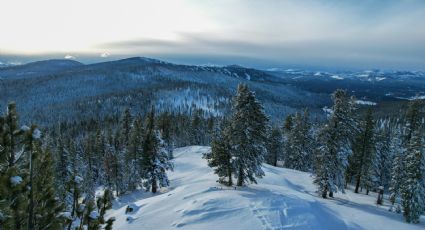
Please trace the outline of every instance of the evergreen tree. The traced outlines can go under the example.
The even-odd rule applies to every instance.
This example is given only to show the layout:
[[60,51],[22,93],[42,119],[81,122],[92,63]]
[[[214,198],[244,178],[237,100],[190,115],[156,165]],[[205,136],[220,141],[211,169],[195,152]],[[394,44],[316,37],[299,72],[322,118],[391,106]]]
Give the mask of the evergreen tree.
[[290,135],[287,135],[287,148],[286,154],[285,167],[302,171],[310,171],[311,167],[312,147],[313,139],[310,132],[310,127],[308,111],[306,110],[304,114],[298,113],[291,119],[292,127],[286,132]]
[[256,99],[254,93],[250,91],[246,85],[240,84],[238,87],[237,93],[233,101],[233,113],[230,124],[230,143],[234,166],[237,179],[237,186],[241,186],[246,182],[251,182],[256,183],[255,177],[261,177],[265,175],[261,167],[267,152],[266,148],[267,128],[268,119],[265,114],[262,106]]
[[390,148],[393,156],[394,156],[392,161],[391,168],[391,176],[389,192],[390,190],[390,200],[392,205],[389,211],[392,211],[394,207],[396,201],[400,196],[400,190],[402,185],[405,178],[404,162],[404,158],[406,153],[406,149],[403,143],[403,138],[401,132],[401,128],[396,126],[391,142],[391,146]]
[[204,133],[203,134],[202,127],[202,122],[201,111],[203,110],[195,110],[193,113],[191,122],[190,131],[190,144],[193,145],[198,145],[202,144],[202,137]]
[[147,117],[146,128],[146,132],[144,136],[141,166],[141,173],[144,180],[143,184],[146,190],[151,190],[153,194],[157,192],[158,187],[165,187],[169,185],[169,181],[166,172],[168,170],[172,170],[173,165],[169,160],[167,153],[165,149],[165,145],[159,134],[155,129],[154,112],[153,107]]
[[424,143],[423,132],[418,131],[411,134],[411,138],[405,159],[405,177],[401,189],[401,193],[403,210],[403,214],[407,223],[419,223],[420,216],[424,213],[425,209],[425,162]]
[[229,137],[225,130],[221,131],[218,131],[219,133],[215,135],[211,143],[211,152],[205,153],[204,157],[208,162],[208,166],[214,168],[214,173],[219,176],[218,183],[224,184],[228,186],[232,186],[233,184],[232,174],[234,173],[234,168],[232,162],[232,157],[230,149],[229,141]]
[[266,162],[271,165],[276,166],[278,161],[281,158],[283,146],[282,140],[282,136],[280,130],[277,128],[273,128],[268,139],[267,150]]
[[355,106],[355,102],[354,98],[350,98],[344,90],[338,90],[333,93],[332,97],[334,104],[327,124],[322,128],[318,137],[319,145],[316,151],[315,168],[314,172],[315,176],[314,183],[318,185],[318,191],[324,199],[325,197],[326,199],[328,191],[331,198],[338,189],[344,191],[344,175],[348,162],[348,157],[351,153],[351,137],[353,136],[356,129],[356,121],[354,116]]
[[64,221],[60,214],[62,213],[63,209],[63,205],[60,203],[55,190],[55,185],[54,170],[53,159],[50,151],[46,150],[44,151],[39,151],[39,155],[35,158],[34,189],[34,229],[61,229],[63,225]]
[[377,130],[376,135],[375,154],[375,158],[373,159],[372,170],[372,181],[374,186],[377,187],[382,186],[384,189],[384,191],[389,189],[391,168],[391,162],[394,156],[391,147],[391,143],[393,138],[392,127],[389,120],[385,120],[380,122],[376,129]]
[[168,112],[164,112],[159,118],[159,129],[161,136],[164,141],[166,146],[166,150],[169,157],[169,159],[173,159],[174,139],[173,141],[172,134],[171,116]]
[[360,186],[366,187],[367,191],[366,194],[368,194],[370,187],[371,176],[372,170],[372,165],[374,157],[374,122],[371,108],[366,113],[364,120],[360,122],[360,131],[355,140],[353,146],[352,164],[352,168],[354,175],[356,183],[355,184],[355,193],[358,193]]
[[143,133],[143,123],[141,117],[137,117],[134,122],[129,145],[128,153],[126,162],[130,165],[127,167],[129,170],[128,176],[129,182],[128,180],[129,190],[131,191],[135,190],[140,183],[140,163],[142,156]]

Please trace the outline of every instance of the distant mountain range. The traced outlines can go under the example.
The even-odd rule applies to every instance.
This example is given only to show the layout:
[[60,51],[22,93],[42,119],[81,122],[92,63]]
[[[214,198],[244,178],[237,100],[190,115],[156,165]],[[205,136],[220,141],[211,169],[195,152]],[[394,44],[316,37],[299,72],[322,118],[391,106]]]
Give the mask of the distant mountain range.
[[289,113],[308,107],[313,115],[324,116],[323,108],[330,105],[330,94],[337,88],[346,89],[358,98],[360,106],[373,106],[381,103],[405,101],[410,98],[425,95],[425,73],[404,71],[383,72],[378,70],[358,72],[315,72],[303,70],[260,70],[234,65],[224,67],[180,65],[142,57],[137,57],[120,60],[86,65],[73,60],[48,60],[0,68],[0,106],[4,107],[7,102],[12,100],[17,102],[24,119],[40,123],[56,122],[60,119],[69,120],[88,119],[94,117],[101,117],[120,113],[123,108],[130,107],[136,111],[145,111],[152,103],[157,109],[184,113],[199,109],[203,110],[206,115],[222,115],[228,112],[232,96],[239,82],[245,83],[256,92],[258,99],[263,103],[268,114],[275,120],[281,119]]

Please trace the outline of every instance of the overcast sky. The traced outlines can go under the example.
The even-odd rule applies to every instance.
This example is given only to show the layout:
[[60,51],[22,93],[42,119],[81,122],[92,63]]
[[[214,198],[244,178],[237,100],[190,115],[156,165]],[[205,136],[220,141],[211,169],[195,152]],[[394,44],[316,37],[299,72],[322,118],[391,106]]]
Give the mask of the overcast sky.
[[425,70],[425,1],[421,0],[314,0],[167,0],[65,0],[0,0],[0,62],[23,62],[48,58],[73,58],[85,62],[95,62],[133,56],[147,56],[180,63],[195,64],[240,64],[259,68],[278,67],[300,67],[344,69],[348,68],[367,69],[372,68]]

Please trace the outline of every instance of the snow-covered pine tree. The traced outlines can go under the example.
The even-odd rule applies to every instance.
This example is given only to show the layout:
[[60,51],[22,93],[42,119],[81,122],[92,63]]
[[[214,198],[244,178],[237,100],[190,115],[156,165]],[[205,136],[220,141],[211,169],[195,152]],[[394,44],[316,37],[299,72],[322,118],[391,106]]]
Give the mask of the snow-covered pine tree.
[[190,131],[189,136],[190,134],[190,144],[193,145],[200,145],[202,144],[202,140],[204,135],[202,127],[202,119],[201,121],[202,115],[202,110],[199,109],[192,112],[192,116],[191,120]]
[[389,189],[391,168],[391,163],[394,156],[391,150],[391,143],[393,135],[392,132],[393,126],[388,118],[384,120],[380,120],[376,126],[375,131],[376,129],[375,148],[375,156],[373,160],[372,169],[372,178],[373,186],[377,187],[382,186],[384,189],[384,191]]
[[128,146],[130,139],[131,131],[133,123],[133,119],[129,108],[126,108],[123,113],[121,117],[120,124],[120,136],[119,134],[120,139],[120,143],[124,146]]
[[393,157],[391,164],[390,183],[390,189],[389,187],[391,206],[390,211],[393,211],[396,201],[400,196],[400,189],[405,177],[404,162],[405,155],[406,153],[406,149],[404,145],[403,146],[403,141],[404,137],[402,135],[402,131],[400,125],[398,125],[394,128],[390,145],[391,154]]
[[167,152],[170,160],[174,158],[173,156],[174,142],[172,135],[172,130],[171,119],[172,119],[168,111],[164,113],[162,113],[159,118],[159,130],[163,139],[165,143]]
[[[34,229],[62,229],[65,220],[61,214],[63,210],[63,205],[58,198],[55,188],[54,168],[52,155],[49,150],[43,150],[45,151],[38,150],[34,163]],[[41,148],[38,145],[37,148]]]
[[277,166],[277,161],[281,159],[283,146],[282,136],[281,132],[279,128],[273,128],[270,133],[267,143],[267,149],[266,162],[271,165],[276,166]]
[[374,157],[375,150],[374,149],[374,127],[375,125],[373,117],[372,110],[369,108],[364,118],[360,123],[360,131],[357,135],[353,144],[353,151],[352,160],[350,163],[354,164],[350,167],[353,171],[353,175],[355,178],[355,188],[354,192],[358,194],[360,186],[367,188],[366,189],[366,195],[369,191],[371,186],[371,181],[372,165]]
[[248,89],[247,85],[241,84],[238,87],[236,96],[234,98],[232,107],[233,111],[232,117],[230,123],[229,143],[230,143],[234,167],[237,178],[237,186],[241,186],[246,182],[251,182],[256,183],[255,177],[261,177],[265,175],[261,167],[264,160],[264,157],[267,152],[266,148],[266,144],[268,124],[268,119],[261,104],[257,100],[254,93]]
[[112,208],[112,204],[113,196],[112,191],[108,189],[105,189],[102,196],[97,197],[96,203],[97,205],[99,216],[99,220],[101,224],[105,223],[104,216],[107,210],[111,209]]
[[286,156],[285,167],[297,170],[304,171],[310,171],[311,167],[312,145],[313,141],[310,130],[309,116],[308,110],[305,110],[303,114],[297,112],[292,119],[292,127],[287,138],[287,149],[290,150],[286,152]]
[[128,149],[128,157],[127,161],[131,166],[127,167],[130,171],[128,173],[129,177],[128,186],[130,191],[136,190],[141,181],[140,178],[140,163],[142,156],[143,133],[143,124],[142,119],[139,115],[134,121],[133,128],[131,134],[130,141]]
[[159,133],[155,129],[154,113],[154,109],[152,108],[147,117],[145,132],[142,149],[143,149],[142,154],[143,154],[140,168],[143,180],[143,184],[146,190],[151,190],[153,194],[157,192],[158,187],[165,187],[169,185],[168,177],[166,171],[168,170],[172,170],[173,166],[171,161],[169,159],[165,147],[164,141],[160,137]]
[[234,172],[234,168],[232,162],[232,157],[230,149],[229,141],[229,137],[225,128],[220,130],[216,130],[216,134],[215,134],[211,143],[211,152],[205,153],[203,157],[208,160],[208,166],[214,168],[214,173],[219,176],[218,182],[225,185],[229,186],[233,186],[233,180],[232,176]]
[[411,140],[408,147],[407,152],[405,159],[405,177],[401,187],[401,194],[403,210],[403,214],[407,223],[419,223],[420,217],[425,211],[425,155],[423,131],[419,129],[415,132],[411,133]]
[[332,111],[329,117],[327,124],[321,129],[318,137],[319,145],[316,150],[315,161],[316,159],[314,172],[315,176],[314,183],[317,184],[319,194],[326,199],[328,191],[331,198],[334,191],[335,193],[338,189],[344,191],[344,175],[348,162],[348,156],[352,153],[351,148],[352,136],[355,136],[355,131],[357,127],[354,111],[356,110],[354,98],[347,95],[346,91],[342,90],[337,90],[332,94],[333,104]]
[[24,134],[29,131],[29,127],[25,126],[19,127],[19,118],[16,107],[16,104],[12,102],[8,104],[6,113],[2,121],[2,153],[0,165],[0,208],[0,212],[4,217],[0,222],[3,225],[11,227],[11,229],[19,229],[28,227],[28,185],[29,179],[28,160],[26,157],[25,145],[21,143],[24,139]]
[[288,167],[289,162],[291,162],[290,157],[292,156],[289,141],[289,137],[290,137],[293,126],[293,119],[294,115],[293,114],[289,114],[291,115],[286,116],[282,129],[282,134],[283,140],[282,138],[283,146],[283,151],[282,155],[285,167]]

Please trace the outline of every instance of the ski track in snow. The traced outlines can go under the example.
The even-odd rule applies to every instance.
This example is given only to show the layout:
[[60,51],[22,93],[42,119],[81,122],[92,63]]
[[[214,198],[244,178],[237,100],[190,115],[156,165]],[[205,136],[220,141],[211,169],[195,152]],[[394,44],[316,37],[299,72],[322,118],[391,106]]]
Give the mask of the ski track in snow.
[[[175,149],[175,171],[168,174],[171,180],[171,186],[155,195],[141,191],[132,193],[119,198],[114,202],[113,209],[107,213],[106,219],[112,216],[116,217],[114,224],[114,229],[136,230],[141,229],[179,229],[184,230],[213,229],[252,230],[321,229],[325,230],[356,229],[417,229],[425,229],[425,217],[421,219],[422,224],[416,225],[403,223],[402,215],[387,211],[389,205],[377,207],[374,203],[376,197],[374,193],[368,196],[361,194],[355,194],[348,190],[346,194],[336,193],[334,198],[325,200],[317,196],[310,174],[293,170],[264,165],[265,177],[258,180],[258,184],[252,184],[242,188],[228,187],[216,183],[217,178],[202,157],[203,153],[210,151],[210,147],[196,146]],[[133,207],[133,212],[125,214],[126,205]]]

